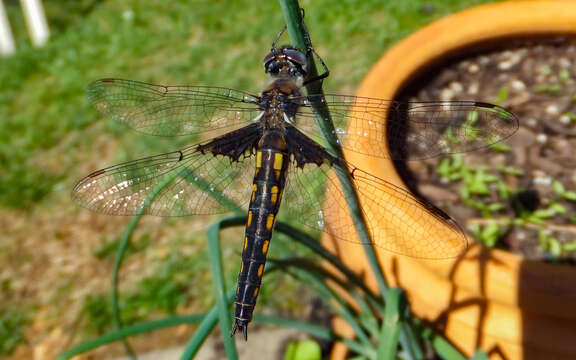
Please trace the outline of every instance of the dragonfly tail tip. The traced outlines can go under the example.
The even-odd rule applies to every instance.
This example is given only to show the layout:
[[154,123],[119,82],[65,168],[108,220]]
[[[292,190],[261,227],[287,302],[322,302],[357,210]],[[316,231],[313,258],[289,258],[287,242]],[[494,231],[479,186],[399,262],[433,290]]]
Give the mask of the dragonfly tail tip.
[[235,332],[240,331],[243,335],[245,341],[247,341],[247,325],[242,323],[238,321],[235,321],[230,335],[232,337],[237,333]]

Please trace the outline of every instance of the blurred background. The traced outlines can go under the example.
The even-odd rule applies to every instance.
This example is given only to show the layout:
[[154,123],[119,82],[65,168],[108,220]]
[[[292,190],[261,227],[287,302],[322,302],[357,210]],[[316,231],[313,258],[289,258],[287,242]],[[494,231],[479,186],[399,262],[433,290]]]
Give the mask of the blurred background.
[[[123,161],[174,150],[190,142],[190,138],[160,139],[135,133],[98,115],[85,98],[84,88],[89,82],[104,77],[118,77],[156,83],[224,86],[258,93],[266,81],[261,62],[284,21],[278,2],[127,0],[43,0],[51,38],[40,48],[31,46],[19,1],[3,0],[15,39],[16,53],[0,60],[0,359],[49,359],[74,344],[113,329],[108,297],[116,245],[130,219],[91,213],[73,204],[69,194],[75,182],[91,171]],[[123,316],[127,324],[175,313],[186,314],[207,309],[213,302],[203,231],[213,219],[198,217],[173,219],[145,217],[138,228],[133,247],[121,274]],[[417,0],[309,1],[300,1],[315,48],[332,71],[324,86],[326,92],[352,94],[374,63],[394,43],[432,20],[487,1],[459,0],[433,1]],[[313,301],[313,294],[302,295],[305,289],[276,273],[265,279],[257,308],[264,313],[305,317]],[[184,343],[194,329],[185,326],[154,333],[135,342],[139,350]],[[229,284],[235,281],[240,260],[240,239],[242,227],[225,233],[224,242]],[[293,245],[276,238],[270,253],[297,251]],[[119,345],[94,354],[94,359],[122,354]]]

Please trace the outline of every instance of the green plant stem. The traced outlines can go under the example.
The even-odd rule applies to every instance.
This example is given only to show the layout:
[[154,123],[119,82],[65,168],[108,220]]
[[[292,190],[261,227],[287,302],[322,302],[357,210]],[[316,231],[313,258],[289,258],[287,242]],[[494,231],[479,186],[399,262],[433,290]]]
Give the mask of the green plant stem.
[[[406,355],[406,359],[410,360],[417,359],[424,359],[424,354],[419,341],[419,338],[416,332],[412,323],[405,320],[402,324],[402,330],[400,334],[400,343]],[[405,311],[404,318],[407,319],[411,314],[409,306],[407,306]]]
[[297,329],[301,331],[305,331],[315,337],[327,340],[335,340],[336,338],[334,334],[329,329],[325,327],[286,318],[266,315],[256,314],[254,317],[253,321],[260,324],[271,324],[277,326],[289,327]]
[[339,258],[325,248],[316,240],[312,238],[307,234],[281,221],[276,224],[275,230],[288,236],[307,247],[327,261],[336,268],[353,284],[362,289],[370,301],[372,306],[379,311],[382,316],[384,311],[378,301],[377,296],[368,288],[363,280],[343,263]]
[[[336,164],[335,169],[346,196],[346,200],[360,240],[363,244],[371,244],[370,235],[351,176],[345,164]],[[315,119],[323,134],[324,140],[328,149],[336,156],[343,159],[344,155],[338,141],[328,108],[325,102],[316,97],[312,105],[315,110]],[[297,0],[280,0],[280,2],[291,40],[296,47],[305,51],[309,44],[306,44],[304,33],[303,21]],[[364,249],[374,275],[379,285],[380,293],[385,296],[388,287],[382,272],[380,265],[373,247],[366,245]],[[306,86],[308,93],[322,95],[323,93],[321,81],[315,81]],[[308,56],[308,78],[314,78],[318,73],[313,56]]]
[[220,327],[222,331],[222,338],[228,359],[237,359],[238,356],[235,345],[234,337],[228,335],[231,331],[229,308],[229,304],[226,298],[224,279],[224,273],[222,263],[220,242],[220,238],[219,234],[221,229],[230,226],[235,226],[239,224],[237,220],[243,216],[231,219],[223,219],[218,221],[209,227],[206,234],[208,245],[210,261],[210,266],[213,279],[213,286],[219,317]]
[[113,342],[124,339],[128,337],[164,328],[172,327],[183,324],[191,324],[199,322],[206,317],[206,314],[193,314],[195,315],[181,316],[175,316],[153,321],[136,324],[128,326],[116,331],[111,332],[97,338],[84,342],[61,354],[56,358],[59,360],[66,360],[83,353]]
[[[180,174],[178,172],[174,172],[155,187],[145,200],[135,216],[132,217],[128,227],[124,233],[120,242],[119,243],[114,264],[112,284],[111,299],[112,310],[115,327],[118,330],[122,328],[122,321],[120,315],[118,299],[119,270],[122,264],[132,236],[145,210],[154,200],[159,193]],[[124,346],[127,353],[132,359],[137,359],[128,342],[123,339]]]
[[[351,176],[345,164],[336,164],[335,170],[346,196],[346,200],[360,240],[364,244],[372,244],[369,232]],[[315,121],[322,131],[323,137],[327,147],[332,153],[340,158],[344,159],[344,154],[338,141],[331,117],[325,101],[316,97],[312,105],[315,110]],[[305,31],[299,5],[297,0],[280,0],[290,38],[296,47],[305,51],[310,44],[306,44]],[[417,358],[422,354],[411,324],[404,322],[401,328],[400,341],[409,358]],[[374,248],[373,246],[364,245],[364,252],[379,286],[381,297],[386,297],[388,287]],[[311,82],[306,87],[309,94],[323,94],[321,81]],[[308,56],[308,78],[314,78],[318,74],[313,56]]]
[[398,348],[399,333],[401,332],[404,312],[406,306],[403,291],[399,288],[391,288],[386,297],[386,308],[378,343],[378,359],[387,360],[395,360]]
[[[193,174],[186,170],[185,172],[176,171],[167,176],[162,182],[158,184],[148,196],[138,212],[132,218],[118,245],[114,265],[111,296],[112,311],[115,327],[117,330],[122,328],[122,322],[120,314],[118,298],[119,272],[122,264],[132,236],[145,210],[154,200],[158,194],[178,176],[182,176],[190,180],[194,178]],[[207,191],[213,198],[224,206],[235,212],[239,212],[240,208],[237,204],[222,196],[218,196],[212,192]],[[125,350],[131,358],[136,359],[135,354],[128,343],[124,341]],[[197,181],[193,183],[201,189],[206,189],[208,185]]]
[[325,275],[320,269],[312,270],[309,266],[305,266],[301,263],[294,267],[297,271],[288,271],[286,266],[293,266],[294,260],[289,260],[282,264],[279,260],[273,260],[276,265],[281,266],[286,269],[284,272],[293,276],[309,286],[313,286],[317,294],[327,306],[329,306],[336,315],[344,319],[354,330],[355,337],[358,339],[359,349],[363,349],[359,352],[369,358],[374,358],[376,352],[363,328],[357,313],[351,304],[350,304],[331,287],[327,284]]
[[[219,318],[219,310],[217,305],[210,310],[202,320],[198,328],[185,347],[180,359],[183,360],[187,360],[191,359],[195,356],[206,339],[216,324]],[[228,302],[231,303],[235,295],[235,286],[226,292],[226,297]]]
[[457,360],[466,360],[466,357],[462,355],[459,351],[442,336],[437,334],[434,334],[431,339],[431,344],[435,351],[442,359]]

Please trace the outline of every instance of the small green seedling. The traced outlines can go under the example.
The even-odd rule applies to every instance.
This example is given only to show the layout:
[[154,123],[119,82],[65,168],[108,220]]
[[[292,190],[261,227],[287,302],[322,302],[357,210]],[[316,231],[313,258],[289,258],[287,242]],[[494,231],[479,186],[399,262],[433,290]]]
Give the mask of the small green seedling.
[[502,227],[498,222],[491,222],[483,226],[479,224],[474,224],[469,227],[473,235],[488,247],[491,248],[495,247],[498,242],[507,231],[507,229]]
[[559,83],[552,83],[550,84],[542,84],[535,87],[535,92],[541,94],[546,94],[557,95],[561,93],[563,89],[563,85]]
[[501,103],[505,102],[509,97],[509,91],[508,87],[504,86],[499,90],[499,91],[497,95],[498,102]]
[[565,84],[569,84],[572,83],[573,80],[572,79],[571,74],[569,70],[565,68],[564,68],[560,70],[558,75],[560,80]]
[[566,200],[572,201],[576,201],[576,192],[566,190],[564,185],[560,182],[556,180],[554,180],[552,184],[554,191],[562,198]]
[[562,252],[562,245],[558,239],[552,235],[550,231],[544,229],[538,230],[539,245],[542,250],[547,251],[553,256],[557,258],[561,256]]

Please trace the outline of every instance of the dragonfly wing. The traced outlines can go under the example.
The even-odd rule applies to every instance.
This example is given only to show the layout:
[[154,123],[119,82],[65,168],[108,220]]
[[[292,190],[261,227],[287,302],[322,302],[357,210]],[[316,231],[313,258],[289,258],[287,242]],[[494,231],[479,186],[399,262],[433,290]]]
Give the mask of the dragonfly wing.
[[367,243],[394,253],[417,258],[442,259],[457,257],[468,247],[466,237],[454,220],[440,210],[429,204],[418,199],[403,189],[352,166],[348,165],[348,170],[352,175],[353,185],[360,198],[361,212],[365,218],[371,237],[369,242],[360,241],[356,234],[356,229],[347,207],[346,198],[334,169],[327,165],[306,164],[303,168],[293,166],[288,178],[288,183],[285,196],[285,213],[292,219],[311,228],[329,234],[333,239],[363,244]]
[[213,214],[246,208],[251,193],[254,170],[254,165],[251,159],[257,142],[261,135],[258,124],[252,124],[246,127],[227,134],[203,144],[191,146],[181,150],[128,162],[93,172],[78,183],[73,190],[73,198],[81,205],[96,212],[118,215],[131,215],[139,213],[161,216],[176,216],[196,214]]
[[302,104],[297,115],[298,127],[304,132],[313,137],[320,137],[320,131],[313,121],[318,104],[325,104],[329,109],[336,133],[343,147],[352,151],[372,156],[390,158],[395,160],[428,158],[446,154],[466,152],[487,147],[512,135],[518,129],[518,120],[515,115],[496,105],[472,101],[403,102],[361,97],[338,95],[325,95],[325,101],[319,94],[293,100]]
[[95,81],[87,86],[88,97],[98,111],[138,131],[149,134],[165,136],[207,134],[211,137],[245,126],[255,118],[260,111],[257,104],[258,97],[242,91],[217,87],[189,86],[169,86],[150,84],[137,81],[107,78]]

